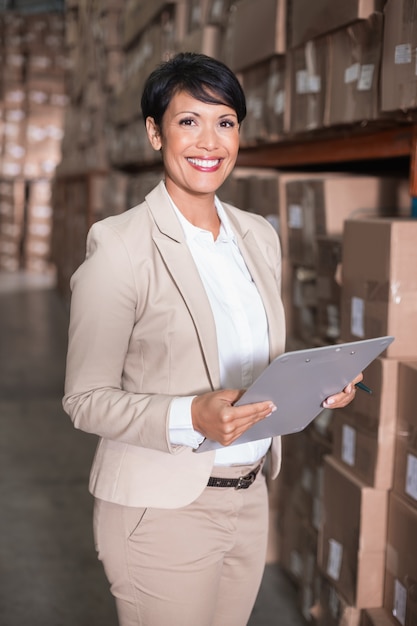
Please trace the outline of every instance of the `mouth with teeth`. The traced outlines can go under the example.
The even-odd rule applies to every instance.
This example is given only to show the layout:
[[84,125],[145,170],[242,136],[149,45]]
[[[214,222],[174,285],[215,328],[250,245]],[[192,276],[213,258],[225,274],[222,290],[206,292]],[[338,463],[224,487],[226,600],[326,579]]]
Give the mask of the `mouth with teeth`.
[[191,158],[187,158],[187,161],[194,167],[202,171],[215,171],[219,168],[221,163],[221,159],[205,159]]

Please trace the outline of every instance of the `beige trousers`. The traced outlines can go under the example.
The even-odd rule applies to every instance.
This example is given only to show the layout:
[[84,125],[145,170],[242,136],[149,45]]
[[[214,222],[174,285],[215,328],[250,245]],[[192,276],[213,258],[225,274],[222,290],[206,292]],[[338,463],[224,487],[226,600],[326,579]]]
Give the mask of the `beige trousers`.
[[[96,548],[115,598],[120,626],[245,626],[250,616],[259,588],[265,564],[268,516],[265,477],[260,473],[254,483],[247,489],[237,490],[233,488],[207,487],[198,499],[186,507],[175,509],[147,509],[127,507],[99,500],[95,501],[94,526]],[[215,468],[215,476],[230,478],[243,475],[252,469],[247,467]]]

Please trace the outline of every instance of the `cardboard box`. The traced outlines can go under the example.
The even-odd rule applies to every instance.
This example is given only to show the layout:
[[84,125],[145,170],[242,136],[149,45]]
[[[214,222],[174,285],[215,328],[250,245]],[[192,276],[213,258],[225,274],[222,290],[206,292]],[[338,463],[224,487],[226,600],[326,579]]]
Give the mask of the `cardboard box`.
[[354,477],[338,461],[331,457],[326,457],[324,463],[323,486],[323,519],[319,532],[318,561],[321,571],[329,578],[336,589],[345,599],[349,605],[359,608],[370,608],[382,605],[385,562],[385,550],[388,494],[387,490],[377,490],[369,487]]
[[383,608],[377,608],[373,609],[367,609],[362,612],[361,617],[360,626],[395,626],[396,622],[395,622],[393,617]]
[[417,509],[417,414],[416,410],[417,396],[417,362],[400,363],[398,378],[398,421],[394,476],[394,491],[407,500],[409,504]]
[[238,72],[278,54],[285,54],[286,46],[285,40],[286,24],[286,0],[263,0],[261,11],[258,0],[239,0],[230,14],[227,30],[224,54],[226,63],[233,71]]
[[417,355],[417,275],[414,269],[417,262],[417,221],[412,219],[390,218],[348,219],[345,223],[343,244],[341,330],[342,340],[349,341],[386,335],[395,335],[395,340],[383,355],[394,358],[412,357]]
[[349,0],[349,2],[335,2],[331,0],[314,0],[314,2],[303,0],[292,0],[290,17],[291,31],[290,45],[293,47],[297,46],[311,39],[329,32],[346,26],[360,19],[366,19],[373,13],[377,11],[382,11],[385,0]]
[[385,23],[383,41],[383,51],[381,77],[381,111],[392,111],[412,109],[417,106],[417,78],[415,70],[416,66],[417,31],[417,15],[414,4],[408,0],[387,0],[384,11],[385,17]]
[[404,626],[414,626],[417,622],[417,597],[416,592],[417,570],[417,511],[399,496],[391,492],[389,499],[389,508],[385,589],[383,605],[387,612],[394,617],[394,624]]
[[222,37],[223,33],[220,27],[215,25],[206,25],[200,28],[195,28],[191,31],[183,38],[178,46],[178,51],[187,51],[201,53],[215,58],[219,58],[221,53]]
[[200,29],[206,25],[207,21],[209,5],[209,0],[188,0],[188,4],[187,27],[187,34],[195,29]]
[[310,622],[312,617],[311,612],[316,600],[317,593],[320,583],[320,573],[318,569],[316,556],[317,552],[317,535],[306,529],[307,539],[303,555],[303,573],[300,584],[298,593],[300,610],[305,619]]
[[340,285],[337,279],[337,272],[341,262],[342,252],[342,239],[341,235],[337,235],[329,236],[323,235],[316,237],[317,247],[316,264],[317,314],[317,332],[320,337],[326,340],[334,341],[338,339],[340,335],[340,308],[341,290]]
[[337,412],[337,417],[333,423],[333,432],[334,438],[333,455],[348,467],[352,473],[366,484],[377,489],[390,489],[393,484],[393,479],[397,424],[398,376],[400,360],[379,358],[373,361],[364,371],[364,379],[373,392],[371,395],[358,390],[355,400],[348,407]]
[[346,219],[368,214],[375,215],[393,214],[396,206],[396,197],[400,184],[397,179],[377,177],[322,173],[314,175],[304,175],[304,179],[287,182],[287,214],[290,260],[295,264],[311,267],[316,267],[317,244],[316,237],[322,235],[342,235]]
[[303,573],[303,554],[306,537],[306,525],[302,515],[291,507],[287,507],[281,514],[280,527],[281,531],[280,536],[280,564],[284,570],[295,583],[300,584]]
[[122,14],[121,24],[122,32],[122,43],[125,48],[129,48],[138,39],[151,23],[158,19],[165,9],[171,10],[174,4],[174,13],[176,17],[175,24],[175,34],[177,41],[180,41],[185,34],[186,28],[186,0],[173,0],[169,2],[166,0],[129,0],[126,5]]
[[360,620],[361,610],[355,607],[350,605],[336,589],[333,585],[328,582],[324,577],[321,577],[319,586],[320,590],[317,602],[312,608],[310,612],[310,619],[312,617],[316,626],[360,626]]
[[324,124],[324,115],[326,91],[326,82],[328,75],[328,40],[325,36],[308,42],[303,46],[287,51],[287,85],[289,104],[285,112],[285,129],[287,133],[296,133],[321,128]]
[[379,118],[379,74],[382,52],[383,24],[383,13],[374,13],[366,20],[360,21],[330,34],[328,39],[329,51],[329,72],[326,84],[326,102],[324,116],[324,123],[328,126],[373,120]]
[[298,450],[300,455],[303,449],[302,457],[299,461],[299,466],[292,466],[292,470],[287,472],[287,482],[290,486],[290,490],[286,497],[282,506],[291,508],[291,510],[296,511],[304,520],[308,527],[317,531],[319,527],[321,519],[321,499],[323,483],[323,469],[324,457],[328,455],[331,451],[331,444],[315,433],[313,429],[306,429],[305,433],[306,437],[302,443],[302,449]]
[[209,0],[206,18],[206,23],[211,24],[218,25],[224,28],[227,26],[227,22],[229,17],[229,13],[234,0]]
[[284,115],[286,102],[285,95],[285,56],[276,56],[249,68],[241,73],[242,85],[246,95],[247,115],[242,125],[241,132],[241,145],[247,145],[276,140],[284,133]]

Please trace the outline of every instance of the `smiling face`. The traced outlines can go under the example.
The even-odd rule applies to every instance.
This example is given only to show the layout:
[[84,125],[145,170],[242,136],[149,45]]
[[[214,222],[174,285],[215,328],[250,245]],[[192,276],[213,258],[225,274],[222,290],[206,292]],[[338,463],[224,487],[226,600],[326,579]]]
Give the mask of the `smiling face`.
[[148,117],[146,123],[149,140],[155,150],[162,150],[165,173],[165,181],[167,189],[173,199],[179,206],[191,196],[208,197],[213,198],[216,191],[231,172],[235,164],[239,147],[239,126],[236,112],[227,105],[206,103],[196,99],[182,90],[173,96],[163,117],[162,128],[158,128],[152,118]]

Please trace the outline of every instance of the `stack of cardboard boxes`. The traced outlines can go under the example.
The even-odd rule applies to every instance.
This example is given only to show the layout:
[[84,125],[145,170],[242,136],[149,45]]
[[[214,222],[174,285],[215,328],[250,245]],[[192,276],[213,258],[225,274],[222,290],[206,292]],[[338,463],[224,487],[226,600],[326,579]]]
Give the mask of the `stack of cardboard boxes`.
[[[414,270],[417,223],[407,218],[409,199],[406,181],[394,178],[328,174],[290,174],[264,169],[242,169],[237,170],[220,192],[222,198],[252,211],[257,208],[279,231],[283,255],[283,294],[289,329],[288,348],[305,347],[337,341],[352,341],[387,334],[395,334],[395,341],[385,354],[373,362],[364,373],[366,382],[373,391],[371,395],[358,391],[355,401],[347,409],[323,412],[315,422],[301,434],[285,436],[283,468],[277,485],[271,484],[271,542],[269,560],[278,559],[299,588],[301,610],[306,618],[322,626],[359,626],[366,610],[384,607],[388,601],[384,583],[387,558],[386,546],[394,471],[402,471],[402,483],[416,481],[415,440],[411,417],[401,419],[400,371],[417,355],[417,343],[412,329],[417,318],[417,287]],[[404,446],[404,432],[407,443],[408,467],[406,471],[405,452],[395,452],[397,441]]]
[[[316,481],[299,478],[315,448],[309,440],[319,424],[313,424],[302,437],[290,435],[284,443],[285,456],[278,501],[284,523],[281,532],[281,562],[291,575],[296,571],[305,572],[299,580],[303,612],[321,626],[349,626],[391,624],[412,625],[416,618],[415,591],[416,569],[412,542],[416,532],[417,472],[415,403],[417,399],[416,338],[413,330],[417,316],[417,295],[414,273],[417,222],[403,217],[356,217],[345,220],[342,237],[340,302],[341,322],[340,340],[350,341],[388,334],[395,335],[395,341],[382,356],[374,361],[364,372],[365,381],[374,393],[358,391],[354,402],[345,409],[335,411],[331,419],[331,437],[330,452],[322,456],[322,463],[317,463]],[[317,527],[316,563],[313,576],[307,579],[305,573],[311,570],[311,556],[300,543],[300,537],[308,538],[311,551],[312,528]],[[299,499],[301,494],[315,498],[318,517],[305,516],[294,504],[294,498]],[[301,527],[304,522],[310,532],[295,536],[285,529]],[[301,458],[302,464],[298,471],[293,469]],[[308,605],[313,597],[316,603]]]
[[61,157],[61,143],[63,135],[63,119],[67,100],[65,82],[67,63],[64,42],[64,20],[62,14],[22,15],[11,13],[0,14],[0,56],[2,63],[2,74],[0,80],[0,186],[1,190],[0,221],[0,269],[13,271],[22,268],[43,272],[51,270],[50,248],[52,225],[52,209],[50,195],[50,187],[55,168]]
[[[417,398],[415,383],[415,361],[417,353],[417,341],[413,330],[417,314],[416,282],[411,267],[416,255],[414,242],[417,235],[417,222],[407,219],[373,218],[347,221],[344,228],[342,270],[342,339],[351,340],[387,334],[395,335],[395,340],[383,355],[371,364],[364,372],[365,379],[373,391],[372,395],[358,393],[353,404],[337,413],[334,419],[334,442],[332,456],[325,460],[323,482],[323,521],[320,534],[318,558],[319,566],[344,600],[359,609],[386,608],[386,623],[412,624],[416,618],[413,582],[416,572],[413,560],[407,557],[417,528],[415,515],[407,518],[407,506],[415,507],[417,495],[414,484],[416,479],[413,407]],[[346,498],[337,503],[337,494],[342,488]],[[372,611],[366,619],[373,623]],[[362,506],[354,506],[359,499]]]

